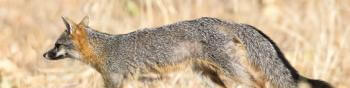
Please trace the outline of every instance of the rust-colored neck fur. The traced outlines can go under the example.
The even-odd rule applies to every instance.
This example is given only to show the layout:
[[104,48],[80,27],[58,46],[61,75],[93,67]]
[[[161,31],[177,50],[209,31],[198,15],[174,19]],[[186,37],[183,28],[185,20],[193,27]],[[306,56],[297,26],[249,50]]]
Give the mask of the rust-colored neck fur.
[[92,65],[98,72],[102,73],[104,72],[103,68],[104,64],[104,59],[102,58],[98,55],[96,53],[94,50],[94,48],[90,43],[89,41],[87,32],[84,25],[78,25],[74,27],[76,28],[75,29],[71,35],[72,35],[72,40],[76,49],[79,51],[82,56],[81,59],[83,62]]

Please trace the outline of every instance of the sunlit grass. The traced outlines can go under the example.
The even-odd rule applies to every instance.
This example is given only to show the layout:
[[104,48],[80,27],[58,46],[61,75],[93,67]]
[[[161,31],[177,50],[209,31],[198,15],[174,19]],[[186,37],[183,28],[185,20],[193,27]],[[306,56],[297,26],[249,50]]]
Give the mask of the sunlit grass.
[[[291,64],[302,74],[310,78],[321,79],[329,82],[337,88],[345,88],[350,87],[350,58],[349,36],[350,24],[350,11],[349,0],[274,0],[109,0],[87,0],[83,1],[73,0],[0,0],[0,88],[98,88],[102,86],[102,80],[99,74],[90,67],[78,61],[71,60],[49,61],[42,58],[42,53],[51,48],[55,40],[63,30],[64,26],[59,17],[66,16],[78,22],[83,16],[88,15],[91,17],[90,23],[92,27],[100,31],[115,34],[122,34],[148,27],[155,27],[183,20],[188,20],[205,16],[215,17],[231,21],[250,24],[255,26],[260,29],[274,40],[286,55]],[[192,74],[187,76],[186,72],[173,73],[170,80],[156,82],[151,84],[150,88],[156,87],[167,88],[176,88],[181,87],[185,88],[204,87],[199,78]],[[126,86],[135,87],[146,87],[141,83],[132,81]]]

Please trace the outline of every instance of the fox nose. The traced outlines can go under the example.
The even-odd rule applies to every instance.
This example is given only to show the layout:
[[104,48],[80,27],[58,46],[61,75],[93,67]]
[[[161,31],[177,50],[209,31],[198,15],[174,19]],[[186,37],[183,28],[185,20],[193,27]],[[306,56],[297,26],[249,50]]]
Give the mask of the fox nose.
[[48,53],[44,53],[43,56],[43,57],[48,59],[56,57],[55,56],[55,54],[54,53],[46,52]]
[[62,55],[57,55],[57,53],[53,52],[47,52],[43,54],[43,57],[49,60],[55,60],[62,59],[66,56]]
[[44,58],[48,58],[48,57],[47,53],[44,53],[43,56]]

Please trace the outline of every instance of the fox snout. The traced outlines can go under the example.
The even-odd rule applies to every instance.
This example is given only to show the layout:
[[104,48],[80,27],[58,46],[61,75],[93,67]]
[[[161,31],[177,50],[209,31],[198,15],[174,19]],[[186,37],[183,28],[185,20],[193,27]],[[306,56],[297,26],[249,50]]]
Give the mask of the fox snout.
[[55,48],[43,54],[43,57],[50,60],[57,60],[65,58],[66,54],[65,56],[65,53],[61,53],[63,52],[59,50]]

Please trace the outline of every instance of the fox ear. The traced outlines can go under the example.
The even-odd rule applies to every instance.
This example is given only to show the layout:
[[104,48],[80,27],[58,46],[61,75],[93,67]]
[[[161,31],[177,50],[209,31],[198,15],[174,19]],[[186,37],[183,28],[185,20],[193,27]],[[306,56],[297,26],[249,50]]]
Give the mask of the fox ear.
[[74,30],[73,26],[74,28],[76,25],[74,22],[67,18],[63,16],[61,17],[67,29],[66,31],[70,34],[72,34]]
[[81,21],[79,24],[81,25],[88,26],[89,26],[89,16],[85,16]]

